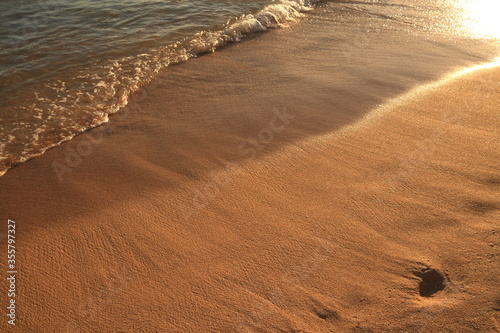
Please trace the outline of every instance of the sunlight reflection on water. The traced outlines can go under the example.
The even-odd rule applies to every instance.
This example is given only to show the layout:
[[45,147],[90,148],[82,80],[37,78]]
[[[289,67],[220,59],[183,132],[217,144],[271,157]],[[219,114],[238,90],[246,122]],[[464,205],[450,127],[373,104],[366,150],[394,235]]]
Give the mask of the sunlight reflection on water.
[[500,8],[500,3],[496,0],[461,0],[458,6],[463,10],[462,15],[462,20],[461,25],[465,27],[467,31],[477,37],[500,38],[500,22],[499,18]]

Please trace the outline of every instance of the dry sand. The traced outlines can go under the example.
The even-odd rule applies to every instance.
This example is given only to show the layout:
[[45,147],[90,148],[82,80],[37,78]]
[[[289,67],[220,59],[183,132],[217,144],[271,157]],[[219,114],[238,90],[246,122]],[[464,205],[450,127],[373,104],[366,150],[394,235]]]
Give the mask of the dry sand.
[[[338,61],[325,62],[324,72],[315,67],[305,70],[292,60],[301,50],[288,53],[289,61],[272,62],[250,74],[241,57],[258,63],[266,49],[256,47],[280,31],[175,68],[152,90],[137,97],[136,103],[108,124],[14,169],[1,178],[1,216],[18,222],[18,332],[494,332],[500,329],[499,196],[498,106],[500,101],[500,69],[481,69],[414,89],[395,99],[386,100],[416,84],[442,74],[451,65],[435,61],[427,67],[421,64],[458,51],[441,45],[409,57],[416,44],[394,47],[392,60],[376,61],[371,57],[388,45],[373,40],[369,49],[351,48],[353,61],[331,78]],[[303,66],[326,51],[319,48],[296,60]],[[453,65],[477,62],[479,56],[461,54]],[[186,92],[198,83],[202,96],[186,96]],[[201,77],[197,66],[213,72]],[[230,88],[220,77],[232,77]],[[370,66],[358,65],[363,58]],[[247,75],[241,78],[241,66]]]

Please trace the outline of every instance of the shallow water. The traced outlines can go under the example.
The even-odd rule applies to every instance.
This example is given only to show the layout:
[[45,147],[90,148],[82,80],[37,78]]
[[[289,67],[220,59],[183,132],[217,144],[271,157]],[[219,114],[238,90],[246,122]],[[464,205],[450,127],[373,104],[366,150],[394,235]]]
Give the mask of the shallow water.
[[[120,1],[112,0],[98,1],[88,0],[64,2],[57,0],[32,1],[20,4],[11,0],[1,4],[0,17],[0,175],[9,168],[41,154],[47,149],[70,139],[80,133],[108,121],[108,115],[116,112],[128,102],[129,95],[150,81],[162,68],[214,50],[223,45],[241,40],[245,35],[283,26],[312,10],[315,1],[300,0],[288,1],[255,0],[242,2],[234,0],[202,1],[182,0],[172,1],[138,0]],[[332,1],[374,15],[385,15],[391,20],[408,21],[409,28],[444,30],[443,33],[456,33],[464,30],[464,24],[456,24],[457,17],[466,12],[458,6],[458,1],[440,1],[429,4],[403,1],[374,1]],[[430,22],[428,17],[435,17],[437,22]],[[384,8],[384,14],[380,14],[377,8]]]
[[170,1],[114,1],[74,1],[68,2],[48,1],[31,1],[21,4],[13,1],[4,3],[0,16],[0,74],[0,160],[0,172],[74,136],[79,133],[107,121],[108,114],[114,113],[127,103],[129,94],[148,82],[161,68],[212,50],[227,43],[240,40],[244,34],[279,26],[297,17],[299,13],[309,9],[306,1],[284,1],[273,4],[270,0],[236,1],[192,1],[188,0]]

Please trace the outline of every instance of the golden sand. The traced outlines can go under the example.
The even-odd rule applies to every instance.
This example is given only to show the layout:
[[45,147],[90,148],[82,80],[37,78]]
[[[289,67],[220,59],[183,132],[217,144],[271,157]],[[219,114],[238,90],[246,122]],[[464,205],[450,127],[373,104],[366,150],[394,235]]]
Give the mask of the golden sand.
[[[123,198],[122,205],[105,207],[106,199],[93,192],[101,177],[108,178],[114,175],[93,175],[94,183],[81,172],[82,183],[72,178],[62,185],[54,184],[42,202],[61,200],[69,186],[86,209],[75,214],[56,205],[40,207],[33,201],[31,211],[38,219],[20,227],[22,290],[18,309],[23,332],[301,332],[420,332],[495,332],[500,320],[499,268],[499,185],[498,114],[500,69],[480,69],[414,91],[373,111],[361,124],[286,146],[266,156],[230,165],[202,179],[167,188],[153,188],[149,192],[133,193],[130,182],[141,182],[141,178],[115,179],[116,189]],[[144,178],[171,177],[170,170],[151,165],[141,165],[151,174]],[[11,171],[29,177],[38,177],[31,169]],[[192,199],[196,189],[205,189],[202,198]],[[60,217],[59,222],[43,219],[44,214]],[[137,157],[128,156],[131,165],[141,162]],[[123,164],[116,173],[126,173],[129,166]],[[179,202],[193,203],[179,210]]]

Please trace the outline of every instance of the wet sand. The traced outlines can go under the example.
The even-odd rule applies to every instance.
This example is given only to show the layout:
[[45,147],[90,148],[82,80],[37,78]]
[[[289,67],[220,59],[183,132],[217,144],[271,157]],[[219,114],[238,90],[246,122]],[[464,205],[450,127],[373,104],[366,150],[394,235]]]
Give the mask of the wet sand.
[[452,78],[442,76],[457,68],[489,61],[498,51],[494,44],[418,31],[404,23],[330,4],[286,29],[278,30],[174,67],[135,96],[135,101],[106,124],[14,169],[0,179],[0,217],[16,220],[18,243],[18,330],[24,332],[420,332],[493,332],[499,329],[499,207],[498,133],[499,69],[483,69]]

